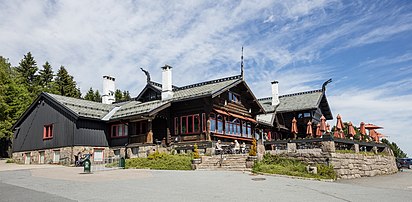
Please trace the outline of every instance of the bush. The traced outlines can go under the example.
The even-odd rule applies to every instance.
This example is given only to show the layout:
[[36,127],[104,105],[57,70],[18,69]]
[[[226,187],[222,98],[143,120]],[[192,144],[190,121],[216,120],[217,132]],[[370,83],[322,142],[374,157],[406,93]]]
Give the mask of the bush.
[[171,155],[171,154],[155,152],[155,153],[151,154],[146,158],[139,158],[127,159],[126,162],[126,168],[145,168],[163,170],[191,170],[191,161],[192,157],[189,155]]
[[14,159],[8,159],[7,158],[6,163],[15,163]]
[[336,174],[333,168],[333,166],[329,166],[321,164],[317,164],[316,166],[318,170],[317,174],[308,173],[306,169],[307,164],[304,163],[298,160],[277,156],[275,155],[265,154],[263,160],[254,164],[253,171],[255,172],[259,172],[272,174],[276,174],[302,177],[322,179],[336,179]]
[[257,154],[257,143],[255,138],[253,138],[253,139],[250,151],[249,150],[249,155],[252,156],[256,156]]

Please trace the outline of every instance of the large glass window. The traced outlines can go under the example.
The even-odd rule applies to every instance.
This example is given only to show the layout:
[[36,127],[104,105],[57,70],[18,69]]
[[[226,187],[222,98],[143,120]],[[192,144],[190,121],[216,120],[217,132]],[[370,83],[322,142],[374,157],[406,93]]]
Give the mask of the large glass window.
[[222,133],[223,135],[223,117],[221,115],[217,115],[217,131],[218,133]]
[[229,101],[238,103],[239,101],[240,103],[240,95],[237,94],[229,91]]
[[247,136],[248,138],[252,138],[252,133],[251,124],[249,123],[247,123]]
[[242,121],[242,137],[247,137],[247,123],[244,121]]
[[210,130],[211,132],[215,132],[216,130],[216,118],[214,113],[210,113],[209,117],[210,123]]
[[181,132],[182,134],[186,134],[187,132],[187,117],[181,117]]

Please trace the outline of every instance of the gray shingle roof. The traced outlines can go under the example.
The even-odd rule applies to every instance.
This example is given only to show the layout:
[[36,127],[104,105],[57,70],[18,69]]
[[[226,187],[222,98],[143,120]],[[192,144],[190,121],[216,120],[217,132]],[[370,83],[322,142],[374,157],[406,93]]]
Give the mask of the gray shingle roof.
[[153,110],[157,109],[157,108],[169,103],[169,101],[154,100],[156,101],[151,101],[142,103],[137,101],[131,101],[126,104],[122,105],[120,109],[116,111],[112,117],[110,118],[114,119],[119,118],[132,116],[151,112]]
[[[211,95],[241,80],[239,76],[234,77],[229,77],[181,87],[173,87],[174,94],[171,100],[164,101],[158,100],[142,103],[138,101],[131,101],[113,104],[107,104],[69,97],[47,93],[44,93],[51,97],[56,101],[76,114],[81,117],[97,119],[115,119],[148,113],[174,101],[178,101],[184,99],[207,95]],[[116,109],[110,114],[109,114],[115,107]],[[160,88],[162,87],[157,85],[156,88]]]
[[53,99],[81,117],[92,118],[97,119],[101,119],[115,107],[117,105],[106,104],[80,99],[58,95],[48,93],[44,93],[46,94],[53,98]]
[[273,112],[276,108],[276,112],[281,112],[296,111],[308,109],[313,109],[318,107],[323,95],[323,91],[321,90],[313,90],[315,91],[310,91],[298,93],[279,96],[279,98],[280,104],[276,107],[271,106],[272,98],[270,98],[272,97],[259,99],[260,104],[263,106],[266,112]]
[[258,116],[256,117],[258,122],[261,123],[271,126],[273,126],[273,119],[275,115],[275,113],[269,113],[265,114],[256,115]]

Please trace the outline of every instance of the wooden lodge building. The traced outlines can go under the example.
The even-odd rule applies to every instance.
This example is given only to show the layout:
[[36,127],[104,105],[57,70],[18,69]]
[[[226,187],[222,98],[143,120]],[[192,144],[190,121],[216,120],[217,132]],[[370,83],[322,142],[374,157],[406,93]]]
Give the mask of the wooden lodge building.
[[162,69],[162,84],[150,81],[150,76],[147,72],[147,85],[134,100],[114,104],[114,78],[104,75],[102,104],[95,102],[46,93],[41,93],[16,123],[13,127],[14,131],[14,137],[12,146],[13,158],[21,162],[30,163],[73,163],[77,154],[88,152],[93,154],[93,160],[97,161],[116,156],[124,156],[133,157],[144,156],[149,152],[160,147],[173,145],[178,148],[179,144],[198,142],[203,148],[212,146],[212,142],[217,140],[251,142],[257,125],[256,116],[265,112],[263,108],[251,91],[241,75],[204,82],[181,87],[172,86],[172,67],[165,65]]
[[138,96],[132,100],[118,103],[114,102],[115,79],[108,76],[103,76],[103,95],[101,103],[46,93],[42,92],[13,126],[14,134],[12,147],[13,157],[16,161],[27,164],[34,163],[53,163],[72,164],[79,155],[86,153],[92,154],[92,160],[97,162],[114,157],[125,156],[130,158],[137,157],[145,157],[149,153],[155,150],[166,151],[173,149],[177,151],[184,151],[192,148],[195,142],[205,153],[213,153],[215,141],[232,142],[236,140],[250,145],[253,138],[263,139],[264,134],[268,134],[268,139],[279,139],[288,137],[292,118],[297,117],[299,130],[304,130],[308,119],[315,125],[318,121],[322,113],[328,119],[333,119],[325,94],[325,89],[279,96],[277,82],[272,82],[272,98],[257,99],[243,79],[243,70],[241,75],[213,80],[181,87],[172,86],[172,67],[165,65],[162,69],[162,84],[150,81],[150,74],[142,69],[147,77],[147,84]]

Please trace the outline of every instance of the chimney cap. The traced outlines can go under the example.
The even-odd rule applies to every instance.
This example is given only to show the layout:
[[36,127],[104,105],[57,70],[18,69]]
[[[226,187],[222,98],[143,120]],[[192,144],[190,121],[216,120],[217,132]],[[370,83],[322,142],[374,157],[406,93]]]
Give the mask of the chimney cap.
[[108,79],[114,81],[115,81],[115,78],[110,76],[104,75],[106,76],[103,76],[104,79]]
[[172,67],[166,64],[164,65],[166,66],[160,67],[165,70],[166,69],[171,69]]
[[276,81],[272,81],[271,84],[275,84],[279,83],[279,82],[275,80]]

